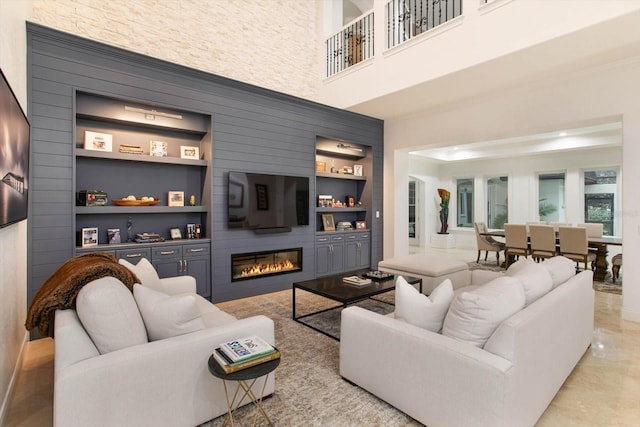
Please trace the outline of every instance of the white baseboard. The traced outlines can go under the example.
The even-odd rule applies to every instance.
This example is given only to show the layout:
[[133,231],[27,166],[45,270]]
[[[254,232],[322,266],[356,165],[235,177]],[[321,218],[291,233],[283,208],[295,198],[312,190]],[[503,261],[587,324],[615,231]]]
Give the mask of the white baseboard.
[[22,367],[27,344],[29,341],[29,333],[26,331],[23,340],[17,360],[6,392],[4,396],[3,395],[2,405],[0,408],[0,426],[5,426],[5,420],[9,407],[9,405],[13,396],[17,382],[18,376],[20,372]]

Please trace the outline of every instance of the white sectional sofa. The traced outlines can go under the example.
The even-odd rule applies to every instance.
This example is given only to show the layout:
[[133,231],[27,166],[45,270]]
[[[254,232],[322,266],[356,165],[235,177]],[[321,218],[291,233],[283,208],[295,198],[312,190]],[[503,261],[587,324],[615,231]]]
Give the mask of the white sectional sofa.
[[[482,347],[410,324],[391,315],[385,316],[353,306],[342,311],[340,351],[340,373],[342,377],[375,395],[429,427],[460,426],[516,427],[534,425],[590,345],[592,339],[594,315],[594,292],[592,288],[592,270],[563,276],[550,270],[554,288],[500,323]],[[471,287],[455,290],[455,299],[462,292],[479,288],[489,280],[499,277],[501,273],[473,271]]]
[[[136,273],[145,286],[134,285],[134,294],[115,278],[105,277],[87,284],[78,294],[77,309],[56,310],[55,317],[54,425],[62,427],[122,426],[176,426],[193,427],[228,412],[222,381],[208,372],[207,360],[221,342],[257,334],[274,345],[274,322],[261,315],[239,320],[222,311],[196,293],[196,281],[190,276],[158,279],[154,271],[143,272],[138,269]],[[270,375],[264,395],[273,393],[275,385],[274,375]],[[149,274],[157,280],[152,292],[148,290]],[[254,387],[254,393],[259,394],[264,380],[259,380]],[[151,301],[147,298],[144,310],[140,297],[151,294]],[[155,326],[149,323],[155,315]],[[171,324],[171,317],[178,319]]]

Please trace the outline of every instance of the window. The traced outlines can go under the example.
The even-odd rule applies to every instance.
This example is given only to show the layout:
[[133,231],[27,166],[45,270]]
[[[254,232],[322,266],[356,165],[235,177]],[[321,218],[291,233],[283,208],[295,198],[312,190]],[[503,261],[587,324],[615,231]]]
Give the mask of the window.
[[500,177],[492,177],[487,179],[487,224],[489,228],[500,229],[504,228],[504,224],[508,222],[508,176],[502,176]]
[[557,173],[540,173],[538,176],[538,215],[540,221],[553,222],[565,222],[566,218],[565,199],[565,172],[559,172]]
[[584,216],[585,222],[603,223],[603,235],[610,236],[615,235],[614,213],[615,203],[615,198],[617,191],[617,171],[613,170],[593,170],[584,172],[585,212]]
[[408,224],[409,222],[409,238],[416,238],[416,181],[409,181],[409,194],[408,201],[409,219]]
[[457,227],[473,227],[474,216],[473,215],[473,195],[474,191],[473,184],[474,183],[473,179],[457,179]]

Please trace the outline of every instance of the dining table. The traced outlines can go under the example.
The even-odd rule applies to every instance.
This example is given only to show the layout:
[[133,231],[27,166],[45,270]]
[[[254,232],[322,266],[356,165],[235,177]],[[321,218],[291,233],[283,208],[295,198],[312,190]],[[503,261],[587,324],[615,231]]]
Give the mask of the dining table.
[[[588,247],[596,249],[596,258],[594,272],[594,280],[597,281],[604,282],[608,271],[608,265],[607,258],[609,245],[618,246],[622,246],[622,238],[613,236],[603,236],[599,237],[587,237],[588,243]],[[505,232],[502,228],[495,230],[490,230],[479,235],[505,238]]]

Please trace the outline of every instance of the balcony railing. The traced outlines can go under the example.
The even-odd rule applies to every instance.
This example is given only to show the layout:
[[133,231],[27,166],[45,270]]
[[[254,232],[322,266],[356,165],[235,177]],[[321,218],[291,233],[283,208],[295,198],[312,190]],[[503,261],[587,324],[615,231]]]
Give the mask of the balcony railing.
[[374,53],[374,30],[373,11],[351,24],[346,26],[339,32],[331,37],[325,42],[327,61],[326,76],[329,77],[360,62],[373,57]]
[[387,30],[387,49],[396,46],[410,39],[434,28],[462,14],[462,0],[393,0],[386,4]]

